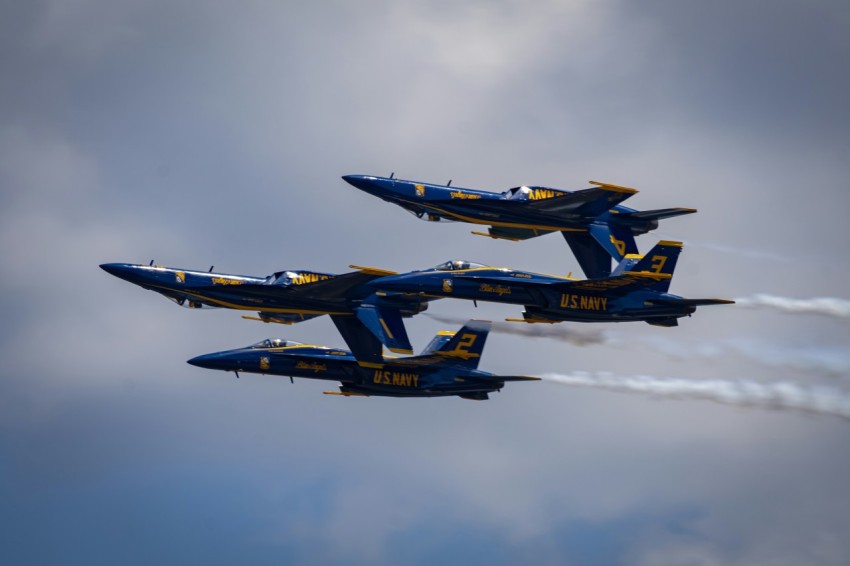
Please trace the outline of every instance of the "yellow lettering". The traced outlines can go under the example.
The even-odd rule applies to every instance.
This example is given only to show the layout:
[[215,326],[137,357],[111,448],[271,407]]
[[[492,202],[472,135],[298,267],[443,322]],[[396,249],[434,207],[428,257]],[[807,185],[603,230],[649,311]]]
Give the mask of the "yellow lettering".
[[450,192],[450,197],[453,199],[480,199],[481,197],[480,195],[470,194],[459,191]]
[[293,285],[301,285],[315,282],[331,278],[332,276],[313,273],[307,273],[299,272],[294,275],[291,280]]
[[493,285],[486,283],[482,283],[479,288],[480,292],[485,292],[498,294],[499,296],[511,294],[511,288],[507,286],[499,285]]
[[617,251],[620,256],[624,256],[626,251],[626,245],[624,241],[616,239],[613,235],[610,235],[610,240],[614,245]]
[[469,349],[475,341],[477,337],[475,334],[464,333],[461,337],[461,339],[453,351],[453,353],[464,354],[469,354]]
[[233,279],[218,277],[213,277],[211,282],[215,285],[239,285],[244,284],[242,280]]
[[561,294],[560,307],[578,310],[607,310],[607,298],[603,297],[587,296],[571,294]]
[[656,273],[661,273],[662,270],[667,260],[667,256],[656,255],[652,257],[651,270]]
[[399,387],[418,387],[419,374],[386,370],[385,371],[375,370],[373,374],[373,383],[381,385],[389,385]]

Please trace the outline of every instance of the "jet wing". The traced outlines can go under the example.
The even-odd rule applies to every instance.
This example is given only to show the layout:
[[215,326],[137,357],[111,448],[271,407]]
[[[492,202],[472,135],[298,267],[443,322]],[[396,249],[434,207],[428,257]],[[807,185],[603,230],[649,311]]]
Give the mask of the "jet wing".
[[472,233],[476,235],[487,236],[494,239],[503,239],[515,241],[519,241],[528,239],[551,233],[551,230],[495,226],[490,226],[487,233],[473,231]]
[[559,217],[594,218],[608,211],[637,192],[636,189],[592,181],[597,187],[570,192],[557,192],[556,196],[534,200],[471,199],[463,201],[463,206],[473,210],[498,213],[510,213],[516,215],[529,214],[529,221],[536,219],[543,219],[547,217]]
[[599,185],[599,187],[581,190],[552,198],[526,202],[527,209],[552,214],[568,214],[586,217],[597,217],[638,192],[636,189],[591,181],[589,183]]
[[397,274],[396,272],[369,268],[358,268],[358,271],[341,274],[328,279],[317,281],[288,289],[296,296],[325,299],[348,298],[348,293],[353,289],[368,282],[380,277]]
[[262,311],[258,311],[258,316],[253,316],[243,315],[242,318],[248,320],[254,320],[266,323],[276,323],[290,325],[315,318],[322,315],[317,314],[297,313],[282,313]]
[[331,301],[339,299],[361,298],[373,292],[365,287],[359,297],[351,295],[352,290],[368,282],[380,277],[397,274],[394,272],[369,268],[360,268],[356,271],[342,274],[318,281],[296,285],[277,285],[255,284],[236,285],[226,288],[217,289],[219,293],[231,293],[235,295],[263,298],[275,297],[286,300],[296,300],[300,299],[309,300]]
[[629,224],[636,220],[642,222],[654,220],[658,220],[689,214],[696,213],[697,209],[687,208],[668,208],[664,209],[637,211],[626,213],[618,213],[616,220],[619,223]]

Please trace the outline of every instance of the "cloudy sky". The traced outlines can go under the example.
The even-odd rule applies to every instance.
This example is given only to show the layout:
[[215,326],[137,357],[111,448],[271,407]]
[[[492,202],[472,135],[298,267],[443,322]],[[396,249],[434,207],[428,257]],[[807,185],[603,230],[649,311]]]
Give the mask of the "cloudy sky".
[[[845,564],[849,561],[850,331],[847,253],[850,163],[850,7],[843,1],[663,2],[149,2],[37,0],[0,5],[0,302],[0,560],[5,564],[291,563],[296,564]],[[557,325],[533,337],[494,331],[480,367],[496,373],[550,375],[549,381],[510,385],[489,400],[344,398],[321,395],[327,383],[206,371],[185,364],[190,357],[278,336],[299,341],[343,345],[327,318],[287,327],[245,321],[232,311],[191,312],[100,271],[99,263],[125,261],[261,275],[285,268],[340,272],[353,263],[403,271],[460,258],[548,273],[578,272],[578,266],[557,235],[518,244],[473,237],[467,224],[428,224],[344,184],[343,174],[388,175],[493,190],[530,183],[578,190],[591,178],[641,189],[627,204],[638,208],[695,207],[699,214],[671,220],[638,241],[643,251],[662,237],[686,242],[671,291],[688,297],[750,298],[750,305],[704,308],[672,330],[644,325]],[[443,301],[407,324],[416,349],[454,319],[517,317],[518,307]],[[838,299],[818,306],[805,301],[822,297]]]

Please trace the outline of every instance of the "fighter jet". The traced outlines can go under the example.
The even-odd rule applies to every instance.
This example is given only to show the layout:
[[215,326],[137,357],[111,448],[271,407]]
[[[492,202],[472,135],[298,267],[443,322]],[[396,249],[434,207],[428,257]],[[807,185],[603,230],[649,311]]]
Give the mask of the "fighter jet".
[[678,318],[691,315],[698,306],[729,304],[735,301],[720,299],[688,299],[667,293],[682,245],[679,241],[661,241],[645,256],[635,254],[625,256],[610,277],[581,280],[487,266],[465,261],[450,261],[430,269],[374,279],[367,285],[379,290],[432,298],[452,297],[461,299],[520,304],[525,306],[524,318],[506,320],[531,323],[552,323],[561,321],[598,322],[644,321],[652,325],[669,327],[678,325]]
[[330,316],[348,345],[361,361],[382,361],[382,344],[393,352],[408,354],[413,353],[402,319],[425,311],[428,299],[391,293],[378,294],[365,284],[376,278],[397,273],[372,268],[352,266],[356,271],[339,275],[309,271],[280,271],[266,277],[227,274],[208,272],[154,266],[120,263],[103,264],[99,267],[111,274],[147,289],[158,292],[181,306],[189,308],[226,308],[259,312],[257,317],[249,316],[243,317],[254,320],[290,324],[324,315]]
[[360,364],[350,351],[323,346],[309,345],[277,339],[268,339],[248,347],[204,355],[188,360],[189,364],[204,368],[229,371],[253,373],[340,381],[339,391],[325,391],[326,394],[349,396],[428,397],[456,395],[464,399],[487,400],[489,392],[498,391],[509,381],[538,380],[534,377],[494,375],[477,369],[491,323],[486,321],[471,320],[457,332],[440,332],[419,356],[404,358],[387,358],[376,364]]
[[347,174],[343,179],[358,189],[400,206],[426,221],[458,221],[490,226],[487,232],[472,231],[476,235],[518,241],[553,232],[561,232],[588,278],[601,278],[611,274],[611,258],[619,262],[628,254],[639,253],[633,237],[656,229],[661,219],[694,213],[695,209],[679,208],[639,211],[619,204],[639,191],[635,189],[606,183],[590,181],[596,187],[575,191],[570,191],[537,186],[514,187],[501,193],[453,187],[450,182],[445,186],[383,177]]

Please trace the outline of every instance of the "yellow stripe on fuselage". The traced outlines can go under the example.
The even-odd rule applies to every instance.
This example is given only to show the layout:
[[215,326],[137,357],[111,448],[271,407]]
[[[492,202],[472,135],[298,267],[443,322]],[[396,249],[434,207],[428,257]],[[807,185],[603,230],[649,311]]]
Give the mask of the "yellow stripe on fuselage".
[[354,315],[350,312],[341,312],[325,310],[291,309],[272,307],[266,307],[258,305],[250,306],[244,306],[216,299],[194,292],[183,289],[176,289],[157,285],[147,284],[147,286],[160,288],[171,292],[188,295],[212,302],[227,308],[238,310],[245,310],[293,314],[342,315]]

